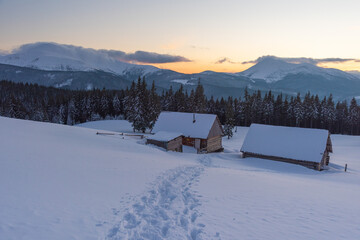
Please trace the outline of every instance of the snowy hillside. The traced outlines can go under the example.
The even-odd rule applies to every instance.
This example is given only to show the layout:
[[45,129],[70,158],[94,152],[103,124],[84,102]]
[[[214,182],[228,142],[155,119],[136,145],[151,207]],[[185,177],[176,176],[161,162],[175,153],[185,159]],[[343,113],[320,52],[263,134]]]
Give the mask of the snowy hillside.
[[294,74],[301,74],[316,75],[321,76],[327,78],[332,78],[336,77],[340,78],[357,79],[354,75],[341,71],[337,69],[321,68],[311,64],[305,63],[298,64],[294,63],[289,63],[279,58],[270,56],[266,57],[263,57],[257,64],[246,70],[238,74],[253,79],[259,79],[264,80],[269,83],[275,82],[284,79],[287,75]]
[[68,45],[53,43],[45,43],[38,43],[22,45],[19,49],[13,51],[11,54],[0,56],[0,63],[24,67],[34,68],[43,70],[78,71],[87,71],[100,70],[121,75],[129,73],[135,73],[141,75],[158,71],[157,67],[131,64],[119,61],[111,55],[109,51],[91,49]]
[[[166,152],[159,148],[144,144],[144,140],[134,137],[123,137],[119,135],[101,136],[95,134],[98,130],[5,118],[1,117],[0,122],[0,227],[0,239],[360,239],[360,205],[357,201],[360,197],[360,137],[342,136],[332,136],[334,150],[329,171],[318,172],[299,166],[259,159],[242,159],[238,153],[248,128],[239,128],[231,140],[224,139],[225,153],[200,154]],[[82,126],[111,130],[130,131],[128,122],[120,121],[104,121]],[[342,168],[347,162],[350,170],[345,174]]]

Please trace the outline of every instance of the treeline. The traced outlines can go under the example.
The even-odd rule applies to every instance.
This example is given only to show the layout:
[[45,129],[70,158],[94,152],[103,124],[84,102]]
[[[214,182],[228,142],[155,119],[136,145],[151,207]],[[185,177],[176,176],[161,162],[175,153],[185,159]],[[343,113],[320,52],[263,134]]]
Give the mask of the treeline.
[[134,130],[141,131],[152,128],[160,111],[175,111],[217,114],[226,128],[231,130],[233,125],[248,126],[252,123],[259,123],[275,125],[328,129],[333,133],[360,135],[360,109],[354,97],[349,104],[345,101],[335,103],[331,95],[322,99],[309,93],[301,100],[299,93],[296,97],[289,97],[280,95],[274,96],[271,91],[262,96],[260,91],[250,95],[246,89],[243,98],[214,99],[213,97],[207,99],[204,94],[204,90],[201,84],[189,93],[181,87],[177,90],[170,89],[157,94],[154,84],[150,87],[146,85],[145,80],[139,78],[137,82],[133,82],[129,89],[121,90],[106,90],[76,91],[52,88],[29,84],[15,83],[4,81],[0,81],[0,115],[9,117],[65,124],[69,125],[103,119],[126,119],[133,123]]

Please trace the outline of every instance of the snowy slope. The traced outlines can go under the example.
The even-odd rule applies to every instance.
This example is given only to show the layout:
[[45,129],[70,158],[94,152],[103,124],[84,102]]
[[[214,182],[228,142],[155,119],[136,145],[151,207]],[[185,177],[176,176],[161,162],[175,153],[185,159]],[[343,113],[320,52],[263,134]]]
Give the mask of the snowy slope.
[[[342,136],[332,136],[334,150],[329,170],[318,172],[296,165],[253,158],[241,159],[239,151],[248,128],[239,127],[231,140],[223,139],[225,152],[203,155],[166,152],[157,147],[143,144],[142,139],[118,136],[99,136],[95,134],[98,130],[19,120],[0,118],[0,197],[0,239],[296,239],[360,239],[360,203],[356,200],[360,198],[360,137]],[[125,131],[128,125],[124,120],[108,122],[104,121],[87,126],[100,129]],[[350,170],[344,174],[343,167],[347,162]]]
[[85,71],[100,70],[117,74],[136,73],[141,75],[154,72],[160,70],[155,67],[144,65],[136,65],[118,61],[110,55],[108,51],[97,50],[93,49],[61,44],[44,42],[42,43],[38,43],[22,45],[20,48],[7,55],[0,56],[0,63],[24,67],[28,67],[45,70],[76,71]]
[[324,68],[318,67],[314,65],[306,63],[300,63],[298,64],[294,63],[290,63],[275,57],[269,56],[267,57],[263,57],[257,64],[242,72],[239,75],[248,77],[252,79],[260,79],[264,80],[269,83],[275,82],[284,79],[287,75],[292,74],[300,74],[318,75],[327,78],[332,78],[336,77],[340,78],[357,79],[354,75],[347,73],[337,69]]
[[[180,158],[178,154],[171,154],[136,143],[140,139],[103,136],[96,135],[96,130],[35,122],[10,119],[0,117],[0,149],[0,239],[104,239],[115,223],[111,222],[116,216],[117,208],[129,201],[128,196],[135,196],[147,190],[149,183],[154,181],[161,173],[184,165],[191,166],[192,164]],[[148,156],[157,156],[150,160]]]

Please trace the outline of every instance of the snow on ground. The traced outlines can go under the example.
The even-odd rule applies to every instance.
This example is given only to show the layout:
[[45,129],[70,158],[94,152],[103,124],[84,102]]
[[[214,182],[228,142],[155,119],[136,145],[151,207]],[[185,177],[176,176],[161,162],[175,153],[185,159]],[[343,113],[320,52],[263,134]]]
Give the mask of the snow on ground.
[[66,86],[70,86],[72,83],[73,79],[67,79],[66,81],[59,84],[55,84],[56,89],[57,88],[60,88]]
[[83,128],[5,118],[0,117],[0,149],[0,239],[104,239],[107,234],[108,229],[113,228],[111,222],[117,207],[121,206],[121,201],[128,196],[137,196],[150,187],[149,183],[168,170],[183,166],[190,166],[195,164],[185,160],[177,153],[167,153],[158,149],[145,146],[135,138],[124,139],[120,136],[102,136],[96,135],[96,130]]
[[89,128],[99,130],[111,131],[116,132],[129,133],[133,133],[132,127],[130,122],[123,120],[101,120],[99,121],[88,122],[80,124],[76,125],[79,127]]
[[173,79],[175,80],[171,80],[171,82],[179,83],[185,85],[196,85],[193,83],[188,81],[191,81],[188,79]]
[[[125,120],[103,121],[83,124],[81,128],[5,118],[0,118],[0,224],[0,239],[214,239],[360,239],[360,162],[360,137],[333,135],[334,153],[331,157],[329,170],[319,172],[295,165],[253,158],[241,159],[239,151],[248,128],[239,127],[231,140],[223,139],[225,149],[224,153],[202,154],[166,152],[158,147],[144,144],[144,140],[135,137],[101,136],[94,134],[100,129],[106,131],[131,132],[131,127]],[[347,174],[342,170],[346,162],[349,166]]]

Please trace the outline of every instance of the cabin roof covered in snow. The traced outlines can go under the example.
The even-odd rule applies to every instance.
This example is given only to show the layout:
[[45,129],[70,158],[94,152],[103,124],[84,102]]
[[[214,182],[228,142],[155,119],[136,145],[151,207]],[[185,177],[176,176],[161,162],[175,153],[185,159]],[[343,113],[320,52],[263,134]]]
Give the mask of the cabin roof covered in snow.
[[[212,114],[207,114],[176,112],[161,112],[155,125],[152,132],[166,131],[173,132],[182,132],[183,136],[188,137],[206,139],[209,135],[211,129],[215,121],[218,121],[216,115]],[[195,114],[195,122],[193,122]]]
[[327,145],[329,134],[327,130],[290,127],[275,126],[256,124],[252,124],[245,138],[241,151],[256,154],[267,156],[279,157],[302,161],[321,162],[325,150]]
[[152,135],[147,138],[151,140],[161,141],[165,141],[167,142],[172,140],[178,137],[184,135],[181,133],[173,132],[163,131],[159,131]]

